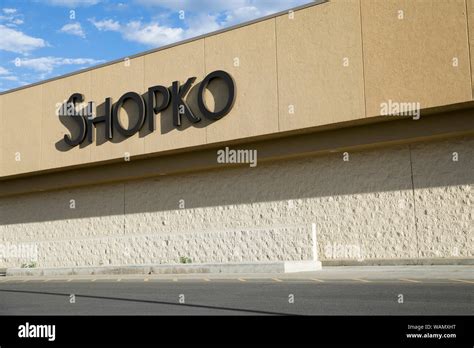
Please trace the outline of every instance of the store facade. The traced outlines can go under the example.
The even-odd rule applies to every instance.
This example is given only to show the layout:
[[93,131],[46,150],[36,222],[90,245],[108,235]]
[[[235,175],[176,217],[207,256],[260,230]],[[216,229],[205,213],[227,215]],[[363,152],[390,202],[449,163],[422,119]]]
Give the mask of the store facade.
[[470,262],[474,255],[473,199],[474,163],[474,0],[424,1],[401,1],[340,0],[310,5],[90,69],[0,94],[0,242],[3,246],[0,267],[18,267],[33,262],[36,267],[163,264],[184,262],[212,263],[313,260],[316,228],[318,258],[327,263],[389,262],[408,263],[430,260],[437,263]]

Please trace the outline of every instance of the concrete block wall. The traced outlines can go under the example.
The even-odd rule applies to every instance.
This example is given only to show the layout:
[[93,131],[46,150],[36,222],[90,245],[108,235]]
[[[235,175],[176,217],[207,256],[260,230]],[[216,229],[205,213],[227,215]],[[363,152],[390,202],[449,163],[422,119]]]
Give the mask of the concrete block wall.
[[[318,236],[318,251],[321,260],[400,259],[474,257],[473,195],[474,138],[466,137],[453,140],[394,146],[367,151],[348,153],[349,160],[344,162],[342,153],[259,164],[256,168],[242,167],[179,175],[115,184],[0,198],[0,245],[34,244],[38,249],[38,267],[139,264],[148,263],[177,263],[180,256],[189,257],[194,262],[225,262],[291,260],[307,260],[311,258],[311,223],[316,223]],[[29,260],[0,257],[0,267],[17,267]]]

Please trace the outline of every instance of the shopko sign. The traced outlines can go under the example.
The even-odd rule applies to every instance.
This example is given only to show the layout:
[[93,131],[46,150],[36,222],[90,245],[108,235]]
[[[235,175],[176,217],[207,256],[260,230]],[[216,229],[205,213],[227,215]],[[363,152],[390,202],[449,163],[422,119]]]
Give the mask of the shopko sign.
[[[139,94],[135,92],[128,92],[122,95],[114,105],[110,97],[106,98],[104,104],[105,108],[104,115],[93,117],[94,102],[89,102],[86,109],[80,111],[76,110],[76,104],[84,102],[84,96],[79,93],[72,94],[67,101],[58,108],[58,114],[62,116],[72,116],[79,129],[74,131],[75,135],[64,135],[64,142],[73,147],[79,145],[87,138],[89,142],[93,142],[93,127],[100,123],[105,123],[105,138],[112,139],[115,128],[122,136],[129,137],[136,133],[147,123],[149,129],[152,133],[156,128],[155,115],[172,106],[174,127],[181,126],[181,118],[184,114],[191,123],[201,122],[201,118],[192,111],[184,99],[197,77],[190,77],[183,86],[175,80],[170,88],[159,85],[148,88],[146,100]],[[229,73],[220,70],[212,72],[205,77],[201,83],[197,95],[197,105],[202,115],[211,120],[218,120],[227,114],[231,110],[235,100],[235,82]],[[227,98],[222,109],[213,111],[208,109],[204,100],[204,93],[210,82],[217,79],[222,80],[227,88]],[[120,123],[120,112],[125,102],[134,102],[138,108],[138,116],[131,120],[127,129]],[[157,105],[158,95],[162,95],[161,102]]]

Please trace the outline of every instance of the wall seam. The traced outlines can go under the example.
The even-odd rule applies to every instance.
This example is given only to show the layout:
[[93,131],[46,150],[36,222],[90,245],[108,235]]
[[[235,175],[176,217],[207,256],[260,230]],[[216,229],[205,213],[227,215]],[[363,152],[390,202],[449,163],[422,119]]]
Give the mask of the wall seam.
[[[206,59],[206,48],[205,41],[206,43],[206,38],[203,38],[203,60],[204,72],[204,76],[207,76]],[[205,127],[205,144],[208,144],[208,127]]]
[[474,79],[473,70],[474,68],[473,63],[474,65],[473,57],[471,57],[471,45],[470,36],[469,21],[469,17],[468,0],[464,0],[465,4],[466,12],[466,21],[467,31],[468,51],[468,63],[471,81],[471,99],[474,99]]
[[43,98],[44,96],[43,89],[44,91],[44,86],[43,84],[40,88],[40,99],[42,104],[40,110],[41,108],[40,115],[40,129],[39,133],[40,133],[39,145],[39,149],[40,153],[38,167],[40,171],[42,169],[43,157],[43,151],[42,153],[43,147],[43,133],[42,135],[43,129],[43,117],[45,116],[43,113],[43,108],[44,102]]
[[360,26],[361,44],[362,66],[363,91],[364,107],[364,118],[368,117],[367,105],[366,88],[365,64],[364,46],[363,31],[362,9],[362,2],[363,1],[359,0],[359,10]]
[[4,166],[5,161],[4,154],[4,138],[3,133],[4,131],[3,126],[4,122],[3,105],[4,98],[3,95],[0,95],[0,178],[5,175],[5,171],[6,165]]
[[[142,89],[143,93],[147,93],[144,91],[147,91],[147,87],[145,86],[146,74],[146,60],[144,55],[143,58],[143,74],[142,85]],[[146,150],[146,138],[142,138],[143,146],[143,152],[144,154],[147,153]],[[140,138],[138,133],[138,136],[139,140]]]
[[126,231],[126,184],[124,181],[123,186],[123,233],[125,237]]
[[417,221],[416,208],[416,201],[415,192],[414,177],[413,168],[412,151],[411,146],[412,145],[408,144],[409,156],[410,163],[411,183],[412,188],[413,206],[413,211],[414,223],[416,240],[417,258],[420,259],[420,258],[419,237]]
[[[92,76],[91,72],[88,72],[88,78],[89,82],[88,91],[90,94],[89,99],[92,95]],[[89,147],[89,162],[87,163],[92,163],[92,147]],[[98,115],[94,114],[96,113],[96,110],[94,110],[91,112],[93,113],[95,118]],[[93,133],[95,131],[94,129]],[[94,126],[93,128],[95,128]]]
[[275,48],[275,53],[276,73],[276,86],[277,106],[277,121],[278,131],[281,131],[280,124],[280,113],[279,84],[278,63],[278,50],[276,20],[276,18],[274,18],[274,28]]

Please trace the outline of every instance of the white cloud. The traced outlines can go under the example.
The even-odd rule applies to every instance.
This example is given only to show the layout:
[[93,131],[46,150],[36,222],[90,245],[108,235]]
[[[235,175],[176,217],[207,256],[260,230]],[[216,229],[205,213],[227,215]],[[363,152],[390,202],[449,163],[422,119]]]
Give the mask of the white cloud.
[[77,7],[83,6],[85,7],[95,5],[101,1],[99,0],[46,0],[42,2],[44,2],[50,5],[55,6],[59,6],[72,8]]
[[0,66],[0,75],[9,75],[10,73],[8,70]]
[[2,9],[5,14],[13,14],[17,12],[17,10],[13,8],[4,8]]
[[[219,12],[235,8],[238,8],[249,5],[251,3],[256,1],[252,0],[234,0],[228,1],[224,0],[198,0],[200,1],[192,0],[135,0],[136,3],[141,5],[148,6],[153,6],[171,9],[172,10],[180,10],[198,12]],[[263,1],[260,0],[261,3],[272,3],[272,1],[265,0]]]
[[225,19],[220,24],[225,27],[241,23],[263,17],[275,13],[293,8],[311,2],[310,0],[298,0],[276,1],[267,1],[263,0],[258,1],[246,0],[237,4],[232,1],[231,0],[226,8],[221,11],[225,15]]
[[13,8],[3,8],[0,15],[0,22],[4,23],[6,26],[11,27],[16,27],[16,26],[24,23],[23,19],[23,15],[17,13],[17,10]]
[[97,21],[93,18],[88,20],[99,30],[104,31],[118,31],[120,30],[120,26],[119,22],[109,19],[105,20]]
[[218,30],[220,27],[215,16],[202,14],[191,18],[187,20],[188,27],[184,28],[161,25],[156,21],[146,23],[136,20],[123,24],[119,22],[108,19],[97,21],[94,19],[88,19],[99,31],[112,31],[120,33],[125,40],[140,43],[152,47],[162,46],[213,31]]
[[218,30],[222,27],[217,21],[217,17],[209,14],[199,14],[199,15],[191,17],[187,19],[187,23],[188,27],[185,32],[182,39],[190,38]]
[[54,57],[49,56],[49,57],[32,58],[30,59],[26,58],[20,59],[20,67],[28,68],[38,72],[46,73],[50,73],[57,67],[65,65],[88,65],[88,66],[104,62],[103,60],[99,60],[88,58],[68,58]]
[[40,38],[36,38],[23,33],[23,32],[15,30],[3,25],[0,25],[0,50],[3,50],[12,52],[25,54],[33,50],[47,46],[47,42]]
[[145,24],[140,21],[131,21],[125,24],[121,24],[117,21],[110,20],[110,19],[98,21],[91,19],[90,20],[98,30],[105,31],[111,31],[120,32],[125,40],[136,42],[150,46],[160,46],[178,41],[183,38],[184,29],[180,28],[173,28],[159,25],[157,22],[153,22]]
[[125,40],[140,43],[152,47],[157,47],[180,41],[190,37],[196,36],[213,31],[218,30],[220,27],[216,20],[216,16],[206,15],[202,15],[188,19],[188,28],[173,27],[161,25],[156,21],[145,23],[137,20],[122,24],[120,22],[109,19],[97,21],[94,19],[88,19],[99,31],[112,31],[120,33]]
[[4,81],[8,81],[15,82],[18,84],[22,84],[23,83],[19,78],[19,77],[14,75],[8,70],[0,66],[0,80]]
[[225,11],[226,16],[225,19],[225,25],[232,25],[240,23],[254,19],[259,17],[263,17],[264,15],[261,10],[254,6],[244,6],[233,10]]
[[261,14],[266,15],[272,13],[289,9],[296,6],[311,2],[313,0],[283,0],[285,1],[270,0],[205,0],[135,0],[135,3],[140,5],[152,7],[159,7],[169,9],[175,11],[183,10],[190,13],[209,13],[232,12],[242,9],[252,7],[256,8]]
[[11,75],[7,76],[0,76],[0,79],[11,81],[17,81],[19,80],[17,76]]
[[20,19],[16,18],[18,19],[14,19],[13,18],[12,23],[16,25],[20,25],[24,23],[25,22],[21,19]]
[[82,38],[85,38],[86,36],[84,32],[80,23],[78,22],[74,23],[72,23],[64,25],[60,30],[60,32],[61,32],[73,35],[78,36]]
[[121,28],[122,35],[126,40],[140,43],[151,46],[160,46],[181,40],[184,30],[181,28],[173,28],[161,26],[157,23],[142,24],[140,21],[131,21]]

